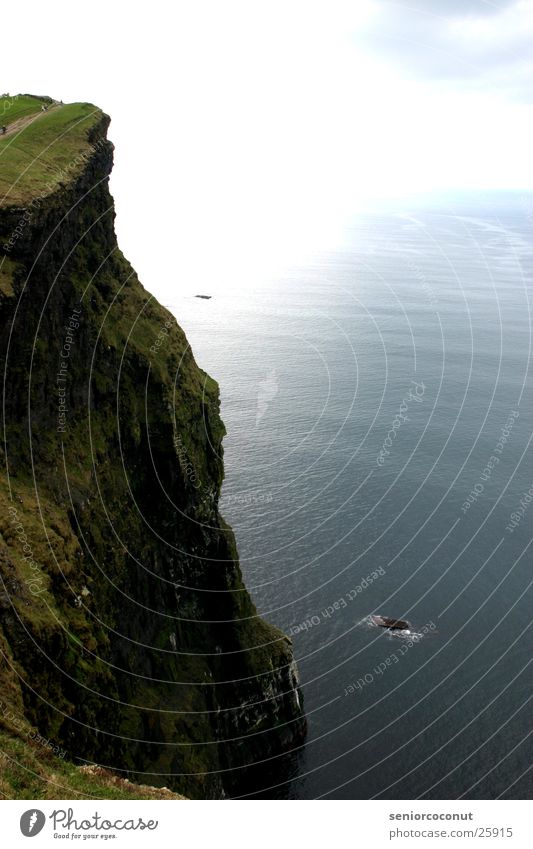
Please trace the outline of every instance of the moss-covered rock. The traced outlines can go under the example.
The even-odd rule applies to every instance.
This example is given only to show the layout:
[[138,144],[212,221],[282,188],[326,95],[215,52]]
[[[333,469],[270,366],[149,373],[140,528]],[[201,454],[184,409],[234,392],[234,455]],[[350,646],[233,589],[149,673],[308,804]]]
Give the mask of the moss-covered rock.
[[[108,186],[113,148],[106,138],[108,119],[99,110],[82,103],[83,120],[74,125],[83,155],[65,179],[31,207],[32,179],[26,180],[26,207],[5,203],[0,215],[0,337],[5,411],[2,453],[6,472],[0,491],[1,646],[4,657],[0,673],[6,709],[66,751],[66,761],[98,763],[145,784],[169,787],[194,797],[218,797],[243,790],[243,766],[279,755],[301,743],[306,729],[289,639],[259,618],[242,581],[233,534],[217,512],[223,473],[222,428],[217,384],[200,369],[175,318],[146,292],[118,248],[113,225],[114,209]],[[12,785],[14,795],[21,793],[19,777]]]

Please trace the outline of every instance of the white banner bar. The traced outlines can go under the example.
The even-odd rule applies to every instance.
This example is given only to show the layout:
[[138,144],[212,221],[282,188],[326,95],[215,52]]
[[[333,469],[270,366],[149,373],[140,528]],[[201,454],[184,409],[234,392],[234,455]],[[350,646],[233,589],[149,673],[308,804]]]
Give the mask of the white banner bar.
[[[409,847],[421,847],[500,846],[512,849],[533,849],[532,821],[533,805],[531,801],[440,801],[436,802],[382,801],[95,801],[5,801],[1,802],[2,827],[1,840],[4,847],[67,845],[155,846],[159,849],[175,848],[198,849],[230,846],[234,849],[301,849],[372,846]],[[34,836],[35,844],[28,843]]]

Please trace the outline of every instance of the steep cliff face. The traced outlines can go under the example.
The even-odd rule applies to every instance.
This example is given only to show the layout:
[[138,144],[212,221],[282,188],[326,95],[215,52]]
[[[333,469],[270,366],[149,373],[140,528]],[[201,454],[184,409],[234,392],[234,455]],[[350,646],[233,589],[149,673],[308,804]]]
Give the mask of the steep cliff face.
[[197,366],[184,334],[173,317],[146,292],[118,248],[113,225],[114,207],[107,185],[114,151],[106,138],[108,118],[93,108],[82,121],[82,152],[47,183],[25,186],[26,197],[13,204],[8,193],[0,210],[0,333],[4,402],[3,460],[7,471],[0,492],[0,571],[2,578],[0,647],[2,651],[0,723],[5,733],[26,742],[30,735],[19,726],[36,729],[75,762],[95,762],[149,785],[166,786],[194,797],[218,797],[246,791],[243,767],[292,749],[302,741],[306,728],[289,639],[259,618],[242,581],[233,534],[217,510],[223,474],[222,437],[217,384]]

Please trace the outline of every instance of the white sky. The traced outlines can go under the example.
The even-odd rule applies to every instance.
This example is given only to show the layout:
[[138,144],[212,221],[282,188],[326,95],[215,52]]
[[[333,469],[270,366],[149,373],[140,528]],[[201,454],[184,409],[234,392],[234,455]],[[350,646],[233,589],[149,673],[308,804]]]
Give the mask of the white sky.
[[437,189],[494,188],[533,189],[533,73],[532,68],[533,10],[531,0],[500,2],[484,0],[413,0],[405,3],[380,0],[265,1],[119,2],[97,0],[87,3],[29,1],[3,9],[2,91],[48,94],[66,101],[87,100],[99,105],[112,116],[110,135],[116,147],[112,188],[117,204],[117,228],[121,245],[147,287],[168,302],[177,283],[209,292],[212,282],[246,274],[260,263],[267,274],[285,261],[298,261],[309,249],[334,237],[346,214],[377,198]]

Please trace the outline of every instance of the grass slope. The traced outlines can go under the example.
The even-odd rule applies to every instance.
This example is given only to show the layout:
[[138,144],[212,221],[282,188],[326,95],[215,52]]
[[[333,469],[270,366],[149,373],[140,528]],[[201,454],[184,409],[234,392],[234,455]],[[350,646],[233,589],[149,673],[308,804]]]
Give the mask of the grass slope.
[[46,97],[42,98],[34,95],[16,95],[12,97],[3,95],[0,99],[0,126],[8,125],[22,118],[28,117],[41,111],[42,105],[49,106],[52,102],[50,98]]
[[[0,97],[0,126],[6,126],[8,133],[0,138],[0,206],[25,206],[37,197],[44,197],[81,171],[85,161],[84,156],[92,151],[89,136],[90,129],[102,118],[102,111],[89,103],[56,104],[45,99],[23,95],[16,98]],[[43,112],[41,108],[44,103],[49,111]]]

